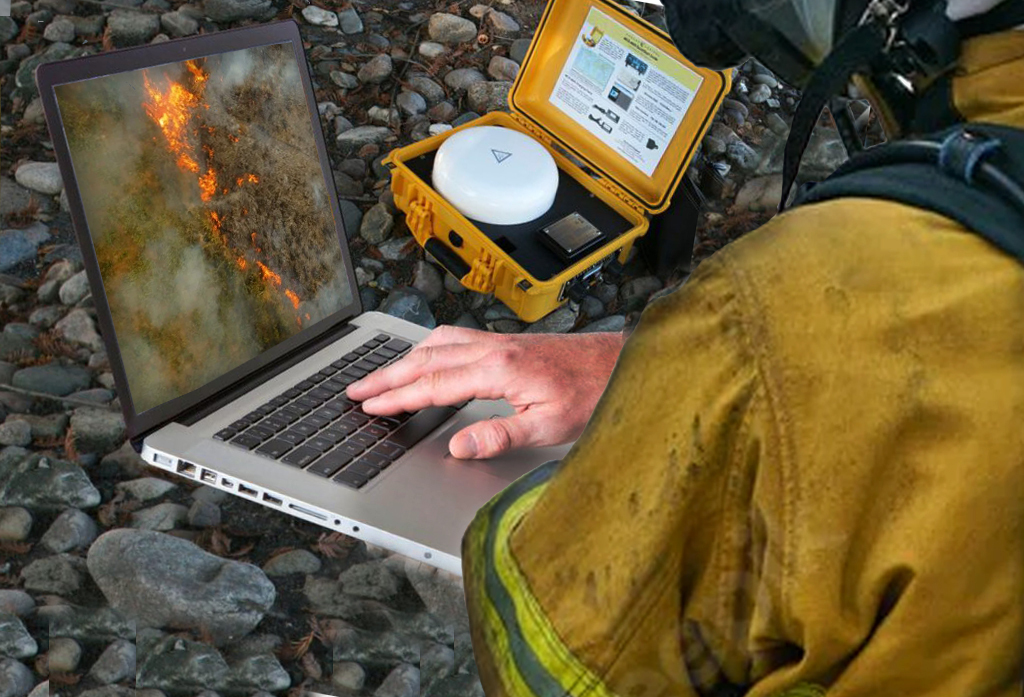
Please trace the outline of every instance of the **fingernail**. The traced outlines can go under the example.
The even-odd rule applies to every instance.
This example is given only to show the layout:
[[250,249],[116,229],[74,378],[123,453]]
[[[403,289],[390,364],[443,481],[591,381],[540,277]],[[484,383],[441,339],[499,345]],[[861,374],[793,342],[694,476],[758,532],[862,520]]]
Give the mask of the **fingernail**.
[[466,459],[476,457],[479,451],[478,443],[475,434],[468,434],[460,439],[461,447],[465,454],[462,459]]

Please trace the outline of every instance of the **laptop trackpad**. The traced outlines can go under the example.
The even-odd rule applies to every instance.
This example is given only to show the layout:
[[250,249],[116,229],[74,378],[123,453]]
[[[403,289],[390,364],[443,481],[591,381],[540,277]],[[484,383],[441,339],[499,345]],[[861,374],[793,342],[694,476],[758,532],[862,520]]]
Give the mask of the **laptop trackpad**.
[[465,460],[456,458],[447,451],[448,443],[453,435],[469,424],[465,422],[458,422],[442,432],[438,437],[445,448],[444,462],[454,464],[487,473],[506,481],[513,482],[543,464],[553,460],[559,460],[569,451],[570,445],[539,448],[527,448],[510,451],[493,458],[480,460],[476,459]]

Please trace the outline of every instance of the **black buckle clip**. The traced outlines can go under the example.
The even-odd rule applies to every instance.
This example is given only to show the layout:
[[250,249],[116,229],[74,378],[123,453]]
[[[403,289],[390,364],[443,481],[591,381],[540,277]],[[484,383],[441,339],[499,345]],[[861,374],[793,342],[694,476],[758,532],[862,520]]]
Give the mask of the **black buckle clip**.
[[1003,143],[998,139],[960,129],[949,135],[942,143],[938,163],[941,169],[948,174],[961,179],[969,185],[973,185],[974,172],[986,157],[1001,149]]

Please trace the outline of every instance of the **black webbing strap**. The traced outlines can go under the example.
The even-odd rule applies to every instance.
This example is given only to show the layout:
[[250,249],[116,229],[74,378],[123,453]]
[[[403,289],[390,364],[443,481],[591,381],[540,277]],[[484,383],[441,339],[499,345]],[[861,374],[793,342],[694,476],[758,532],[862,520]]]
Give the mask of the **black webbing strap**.
[[962,38],[966,39],[985,34],[990,34],[1004,31],[1024,25],[1024,0],[1005,0],[987,12],[981,15],[966,18],[956,23]]
[[847,162],[825,181],[807,187],[799,192],[793,207],[847,197],[870,198],[898,202],[934,212],[956,221],[1024,263],[1024,131],[1003,126],[972,123],[955,127],[916,142],[899,141],[869,149]]

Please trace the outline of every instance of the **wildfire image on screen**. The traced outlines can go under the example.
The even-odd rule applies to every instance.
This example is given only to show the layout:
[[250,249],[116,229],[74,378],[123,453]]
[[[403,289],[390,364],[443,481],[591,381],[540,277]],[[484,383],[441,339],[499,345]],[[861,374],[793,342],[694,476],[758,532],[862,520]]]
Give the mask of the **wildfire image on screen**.
[[57,86],[57,99],[135,410],[139,413],[194,390],[353,301],[295,55],[288,44],[280,44],[243,50]]

